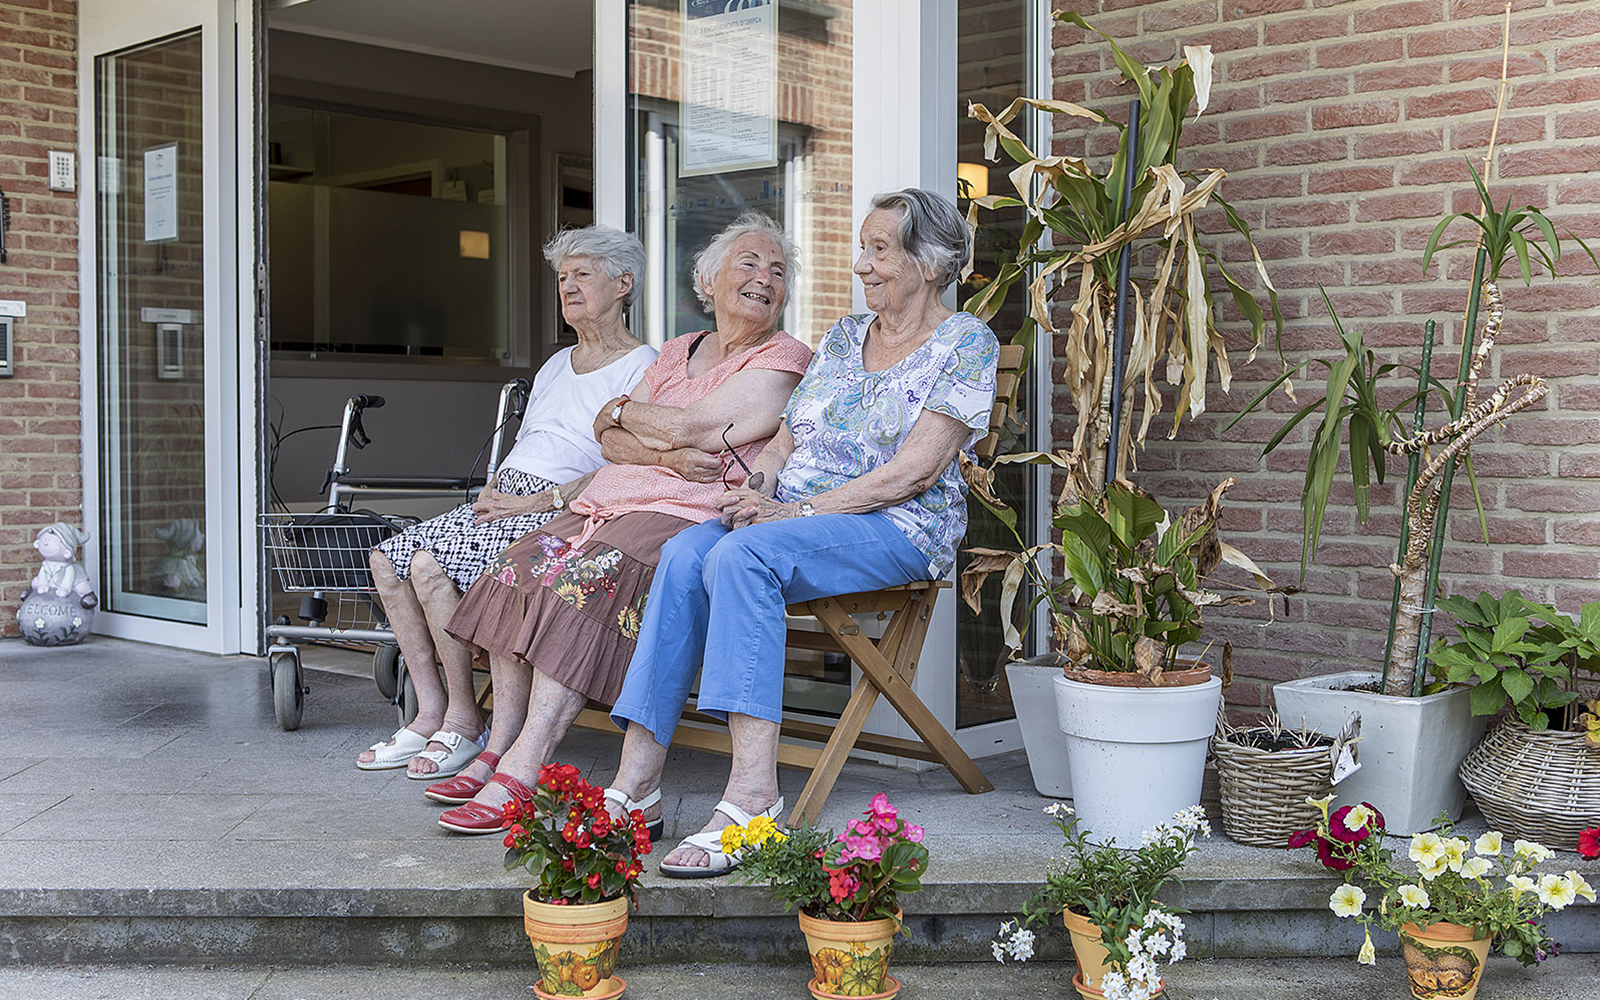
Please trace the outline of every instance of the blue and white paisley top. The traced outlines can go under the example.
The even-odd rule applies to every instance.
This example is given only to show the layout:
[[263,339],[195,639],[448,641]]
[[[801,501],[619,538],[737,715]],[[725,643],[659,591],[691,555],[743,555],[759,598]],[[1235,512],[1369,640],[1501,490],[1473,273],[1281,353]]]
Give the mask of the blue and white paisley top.
[[[969,452],[979,436],[986,433],[996,391],[997,338],[974,314],[959,312],[942,322],[922,345],[901,361],[882,372],[868,372],[862,361],[863,342],[874,315],[846,315],[824,337],[783,414],[796,446],[779,476],[777,499],[793,503],[826,492],[891,460],[925,408],[958,419],[972,429],[963,448]],[[966,531],[966,485],[954,460],[933,487],[913,499],[883,511],[927,559],[932,578],[942,578],[954,565],[955,547]]]

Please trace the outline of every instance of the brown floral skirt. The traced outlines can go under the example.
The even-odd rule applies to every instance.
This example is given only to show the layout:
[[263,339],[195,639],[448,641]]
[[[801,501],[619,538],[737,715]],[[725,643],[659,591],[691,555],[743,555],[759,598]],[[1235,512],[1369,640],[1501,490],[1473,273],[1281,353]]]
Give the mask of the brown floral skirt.
[[662,544],[693,522],[656,512],[636,512],[618,516],[602,524],[579,549],[573,546],[586,529],[586,517],[564,513],[513,543],[492,560],[461,601],[445,629],[458,640],[496,654],[516,656],[563,685],[607,705],[614,703],[633,652]]

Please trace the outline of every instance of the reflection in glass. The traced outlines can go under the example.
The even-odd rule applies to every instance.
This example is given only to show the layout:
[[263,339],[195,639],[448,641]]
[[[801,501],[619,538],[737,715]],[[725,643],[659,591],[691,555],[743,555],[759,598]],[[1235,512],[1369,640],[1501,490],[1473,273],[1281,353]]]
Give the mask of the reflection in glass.
[[205,533],[205,395],[202,152],[202,50],[199,30],[95,59],[97,185],[96,218],[100,452],[102,595],[107,610],[201,624],[206,622]]
[[269,224],[272,266],[272,348],[303,353],[501,360],[509,352],[509,267],[505,136],[485,132],[275,104],[269,108]]

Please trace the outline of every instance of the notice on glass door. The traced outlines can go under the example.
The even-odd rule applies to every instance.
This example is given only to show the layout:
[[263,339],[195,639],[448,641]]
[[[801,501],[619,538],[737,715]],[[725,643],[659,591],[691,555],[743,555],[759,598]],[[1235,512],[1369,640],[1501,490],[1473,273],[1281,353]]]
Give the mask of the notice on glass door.
[[775,105],[776,8],[772,0],[683,0],[682,72],[680,97],[682,112],[680,177],[773,166],[777,164]]
[[177,179],[178,148],[176,143],[162,145],[144,150],[144,242],[155,242],[178,239],[178,212]]

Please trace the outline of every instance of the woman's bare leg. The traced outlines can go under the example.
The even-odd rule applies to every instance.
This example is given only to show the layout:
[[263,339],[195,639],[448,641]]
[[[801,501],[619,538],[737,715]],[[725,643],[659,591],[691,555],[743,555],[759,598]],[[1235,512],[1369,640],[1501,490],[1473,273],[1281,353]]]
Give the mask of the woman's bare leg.
[[[630,724],[625,733],[622,754],[617,774],[610,785],[634,800],[641,799],[660,786],[667,750],[644,725],[636,722]],[[645,820],[652,823],[661,816],[662,807],[659,802],[644,810]],[[617,819],[622,818],[620,808],[608,800],[607,807]]]
[[[498,769],[532,787],[542,766],[547,763],[587,700],[586,696],[529,667],[529,672],[533,675],[531,691],[527,699],[527,714],[515,739],[504,753]],[[489,783],[472,800],[493,807],[499,807],[511,799],[510,791],[497,783]],[[515,728],[503,722],[498,707],[492,736],[499,738],[509,732],[516,732]],[[495,703],[500,704],[501,696],[497,685]]]
[[[446,709],[445,691],[434,668],[435,646],[423,608],[409,580],[400,580],[391,561],[382,552],[375,550],[368,556],[374,582],[398,644],[411,670],[417,694],[419,710],[416,719],[406,727],[423,736],[430,736],[444,720]],[[360,762],[371,762],[375,755],[372,751],[364,751],[357,757]]]
[[[753,815],[771,808],[780,797],[777,774],[778,723],[737,713],[729,713],[728,721],[733,747],[732,768],[722,798]],[[663,858],[663,863],[678,866],[705,866],[709,864],[709,854],[697,848],[682,845]],[[715,811],[710,820],[699,832],[714,832],[732,824],[734,819]],[[633,729],[643,727],[629,726],[630,735]]]
[[[485,749],[503,758],[521,731],[526,719],[531,690],[536,672],[525,662],[513,656],[491,654],[489,658],[494,696],[493,725]],[[475,761],[459,773],[486,782],[497,768],[480,761]]]
[[[483,728],[482,714],[477,707],[472,672],[472,655],[470,649],[443,631],[462,597],[454,582],[429,552],[420,549],[413,558],[411,568],[411,588],[422,611],[438,658],[443,667],[445,706],[441,720],[427,735],[441,729],[457,733],[469,740],[476,740]],[[414,774],[433,774],[439,767],[433,761],[419,758],[411,760],[409,771]],[[443,744],[430,743],[427,750],[448,750]],[[418,689],[419,706],[422,702],[420,683]]]

